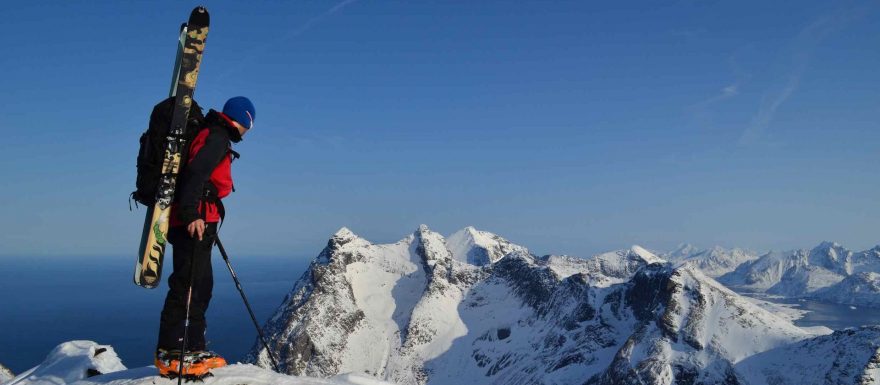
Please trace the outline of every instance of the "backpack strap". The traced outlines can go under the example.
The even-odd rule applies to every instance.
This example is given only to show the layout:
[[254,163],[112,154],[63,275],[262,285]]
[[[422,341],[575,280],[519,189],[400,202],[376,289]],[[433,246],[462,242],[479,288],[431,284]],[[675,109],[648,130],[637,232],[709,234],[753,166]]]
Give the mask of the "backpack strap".
[[217,198],[215,203],[217,207],[219,215],[220,215],[220,223],[218,227],[218,231],[220,227],[221,228],[223,223],[225,223],[225,208],[223,204],[221,199]]
[[[228,149],[228,152],[231,156],[230,163],[234,162],[236,159],[240,158],[240,153],[239,153],[232,149],[232,147],[231,142]],[[234,180],[231,187],[233,193],[237,190],[235,190]],[[222,218],[222,213],[221,216]]]
[[[223,204],[222,199],[219,198],[217,188],[209,181],[205,183],[203,195],[201,201],[203,203],[212,203],[216,206],[221,219],[218,228],[219,229],[225,221],[225,208]],[[207,211],[207,207],[205,206],[202,211],[202,217],[206,220]]]
[[[206,181],[204,187],[201,202],[206,203],[213,203],[217,208],[218,213],[220,217],[220,222],[218,226],[218,230],[220,229],[225,221],[225,207],[222,201],[219,197],[219,193],[215,185],[209,181]],[[234,161],[236,159],[240,158],[240,154],[232,149],[231,143],[228,148],[228,153],[232,158],[230,162]],[[205,206],[202,211],[203,220],[206,220],[207,209]],[[235,188],[233,183],[232,187],[232,191],[235,192]],[[209,126],[209,130],[214,128]]]
[[129,208],[131,212],[132,210],[132,201],[134,201],[135,207],[135,208],[139,208],[137,198],[135,198],[137,191],[133,191],[130,195],[129,200]]

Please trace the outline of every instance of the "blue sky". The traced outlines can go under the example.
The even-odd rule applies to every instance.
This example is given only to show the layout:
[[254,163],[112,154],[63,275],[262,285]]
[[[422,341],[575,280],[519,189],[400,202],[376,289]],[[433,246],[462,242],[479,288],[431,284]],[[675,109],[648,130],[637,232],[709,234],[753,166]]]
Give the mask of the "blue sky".
[[[257,125],[237,147],[243,157],[233,165],[237,191],[227,200],[228,222],[222,230],[227,248],[236,254],[314,256],[333,232],[344,225],[373,241],[394,241],[423,223],[446,234],[468,225],[496,232],[539,253],[588,254],[635,244],[666,250],[681,242],[767,249],[807,248],[827,238],[859,250],[880,243],[880,206],[878,173],[880,32],[877,3],[861,2],[645,2],[419,2],[352,0],[337,2],[206,2],[213,19],[195,99],[216,109],[230,96],[248,95],[257,106]],[[0,111],[3,219],[0,223],[1,256],[135,255],[144,211],[129,212],[126,198],[133,188],[138,135],[146,126],[151,106],[167,94],[178,26],[194,5],[183,2],[18,2],[5,5],[1,34]]]

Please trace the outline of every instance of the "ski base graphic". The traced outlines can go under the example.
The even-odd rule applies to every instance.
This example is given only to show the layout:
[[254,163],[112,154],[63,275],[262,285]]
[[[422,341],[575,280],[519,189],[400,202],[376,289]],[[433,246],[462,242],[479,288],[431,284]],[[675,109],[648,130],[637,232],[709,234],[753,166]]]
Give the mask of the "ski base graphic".
[[162,175],[160,180],[155,204],[147,210],[134,276],[134,283],[145,288],[156,288],[160,282],[169,225],[171,208],[176,187],[177,176],[181,166],[181,152],[188,144],[185,139],[188,118],[208,31],[209,17],[207,10],[202,7],[197,7],[192,12],[185,28],[182,29],[179,41],[177,58],[173,73],[174,81],[170,93],[170,97],[175,97],[175,101],[162,169]]

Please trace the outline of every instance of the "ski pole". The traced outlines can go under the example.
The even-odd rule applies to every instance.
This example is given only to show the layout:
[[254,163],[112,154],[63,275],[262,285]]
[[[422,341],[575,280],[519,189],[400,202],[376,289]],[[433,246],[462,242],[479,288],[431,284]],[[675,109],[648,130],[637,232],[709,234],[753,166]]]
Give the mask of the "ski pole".
[[215,242],[223,258],[239,292],[248,311],[252,321],[258,333],[260,339],[267,353],[276,372],[281,373],[276,360],[258,323],[241,285],[234,270],[231,265],[230,261],[218,235],[215,238]]

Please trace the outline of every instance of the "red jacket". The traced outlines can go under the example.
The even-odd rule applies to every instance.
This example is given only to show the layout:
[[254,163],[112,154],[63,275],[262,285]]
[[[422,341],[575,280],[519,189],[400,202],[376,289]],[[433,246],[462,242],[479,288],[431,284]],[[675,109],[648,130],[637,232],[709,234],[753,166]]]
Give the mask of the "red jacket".
[[[229,195],[233,189],[233,182],[231,174],[231,163],[232,159],[230,139],[227,126],[232,127],[230,119],[221,113],[212,111],[216,114],[214,124],[210,124],[199,132],[190,145],[189,155],[184,173],[179,180],[178,189],[175,194],[176,198],[171,210],[171,218],[170,227],[185,225],[197,219],[205,219],[206,223],[219,222],[221,218],[216,204],[212,202],[205,202],[203,198],[205,182],[211,182],[216,188],[218,197],[223,198]],[[209,113],[209,124],[212,119]]]

